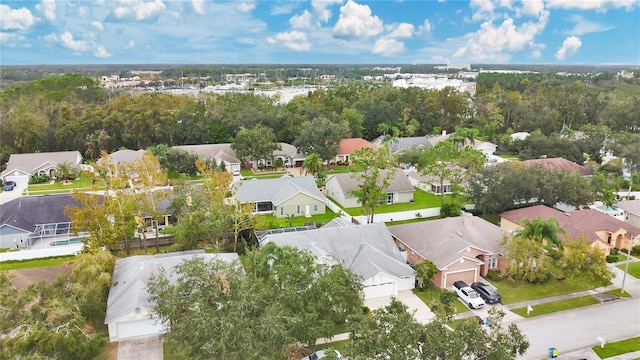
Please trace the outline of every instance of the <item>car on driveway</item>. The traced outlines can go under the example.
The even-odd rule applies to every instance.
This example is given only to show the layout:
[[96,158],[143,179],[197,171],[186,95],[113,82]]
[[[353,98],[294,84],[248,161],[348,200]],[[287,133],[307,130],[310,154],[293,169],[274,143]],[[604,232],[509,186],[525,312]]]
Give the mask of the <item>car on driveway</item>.
[[14,190],[14,189],[17,184],[13,181],[7,181],[4,185],[3,190],[6,191],[10,191]]
[[[325,354],[325,350],[319,350],[301,359],[302,360],[317,360],[327,357],[329,356]],[[338,350],[334,350],[335,352],[335,358],[339,360],[344,359],[341,354]]]
[[501,297],[496,288],[488,284],[481,282],[474,282],[471,286],[485,301],[486,303],[491,304],[501,303]]

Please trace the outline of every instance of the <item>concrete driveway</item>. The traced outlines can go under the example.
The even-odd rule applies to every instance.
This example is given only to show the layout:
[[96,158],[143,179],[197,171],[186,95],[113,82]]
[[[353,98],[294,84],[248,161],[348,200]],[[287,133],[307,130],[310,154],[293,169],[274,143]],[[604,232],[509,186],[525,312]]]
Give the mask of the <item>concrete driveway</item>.
[[142,337],[130,340],[122,341],[119,342],[118,347],[117,360],[136,360],[140,359],[151,360],[163,360],[163,341],[161,335],[156,335],[154,336]]
[[[425,324],[435,317],[434,314],[423,301],[410,290],[399,291],[395,298],[397,299],[407,306],[409,311],[414,313],[414,317],[420,324]],[[380,298],[368,299],[364,301],[365,306],[369,307],[372,311],[386,306],[391,303],[391,297],[382,297]]]
[[9,191],[4,191],[0,193],[0,204],[3,204],[15,199],[16,199],[22,196],[22,192],[27,188],[27,185],[17,185],[13,190]]

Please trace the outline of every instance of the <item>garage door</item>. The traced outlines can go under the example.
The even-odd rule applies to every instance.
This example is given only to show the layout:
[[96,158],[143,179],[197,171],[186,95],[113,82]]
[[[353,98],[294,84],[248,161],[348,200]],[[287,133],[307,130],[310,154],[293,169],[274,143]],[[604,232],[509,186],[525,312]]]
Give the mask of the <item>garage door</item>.
[[451,288],[452,284],[456,281],[463,281],[469,285],[477,280],[475,278],[476,270],[465,270],[467,271],[445,273],[446,279],[446,288]]
[[5,176],[4,180],[7,181],[13,181],[17,183],[15,184],[22,185],[28,185],[29,180],[29,176],[27,175],[13,175],[9,176]]
[[395,285],[393,282],[391,282],[380,284],[368,286],[364,287],[364,295],[365,299],[370,299],[380,297],[387,297],[397,295],[395,289]]
[[140,320],[136,320],[120,322],[117,325],[118,340],[142,336],[153,335],[163,333],[164,327],[161,323],[156,323],[155,319],[144,319]]

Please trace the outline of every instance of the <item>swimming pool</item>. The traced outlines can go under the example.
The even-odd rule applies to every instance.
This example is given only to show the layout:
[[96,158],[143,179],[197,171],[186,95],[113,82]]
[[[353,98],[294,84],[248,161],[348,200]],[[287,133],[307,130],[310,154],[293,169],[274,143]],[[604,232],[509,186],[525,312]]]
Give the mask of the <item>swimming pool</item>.
[[60,246],[74,244],[82,243],[82,238],[78,237],[74,237],[76,238],[71,238],[67,240],[64,240],[54,241],[50,243],[50,246]]
[[602,212],[614,212],[618,211],[618,208],[616,206],[612,206],[598,205],[596,208]]

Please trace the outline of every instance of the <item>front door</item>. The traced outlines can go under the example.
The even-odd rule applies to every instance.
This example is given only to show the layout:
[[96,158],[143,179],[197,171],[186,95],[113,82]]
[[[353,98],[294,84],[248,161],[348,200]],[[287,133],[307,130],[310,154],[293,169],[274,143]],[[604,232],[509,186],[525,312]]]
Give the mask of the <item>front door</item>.
[[387,196],[387,203],[388,205],[393,204],[393,195],[395,194],[391,193],[388,193]]

